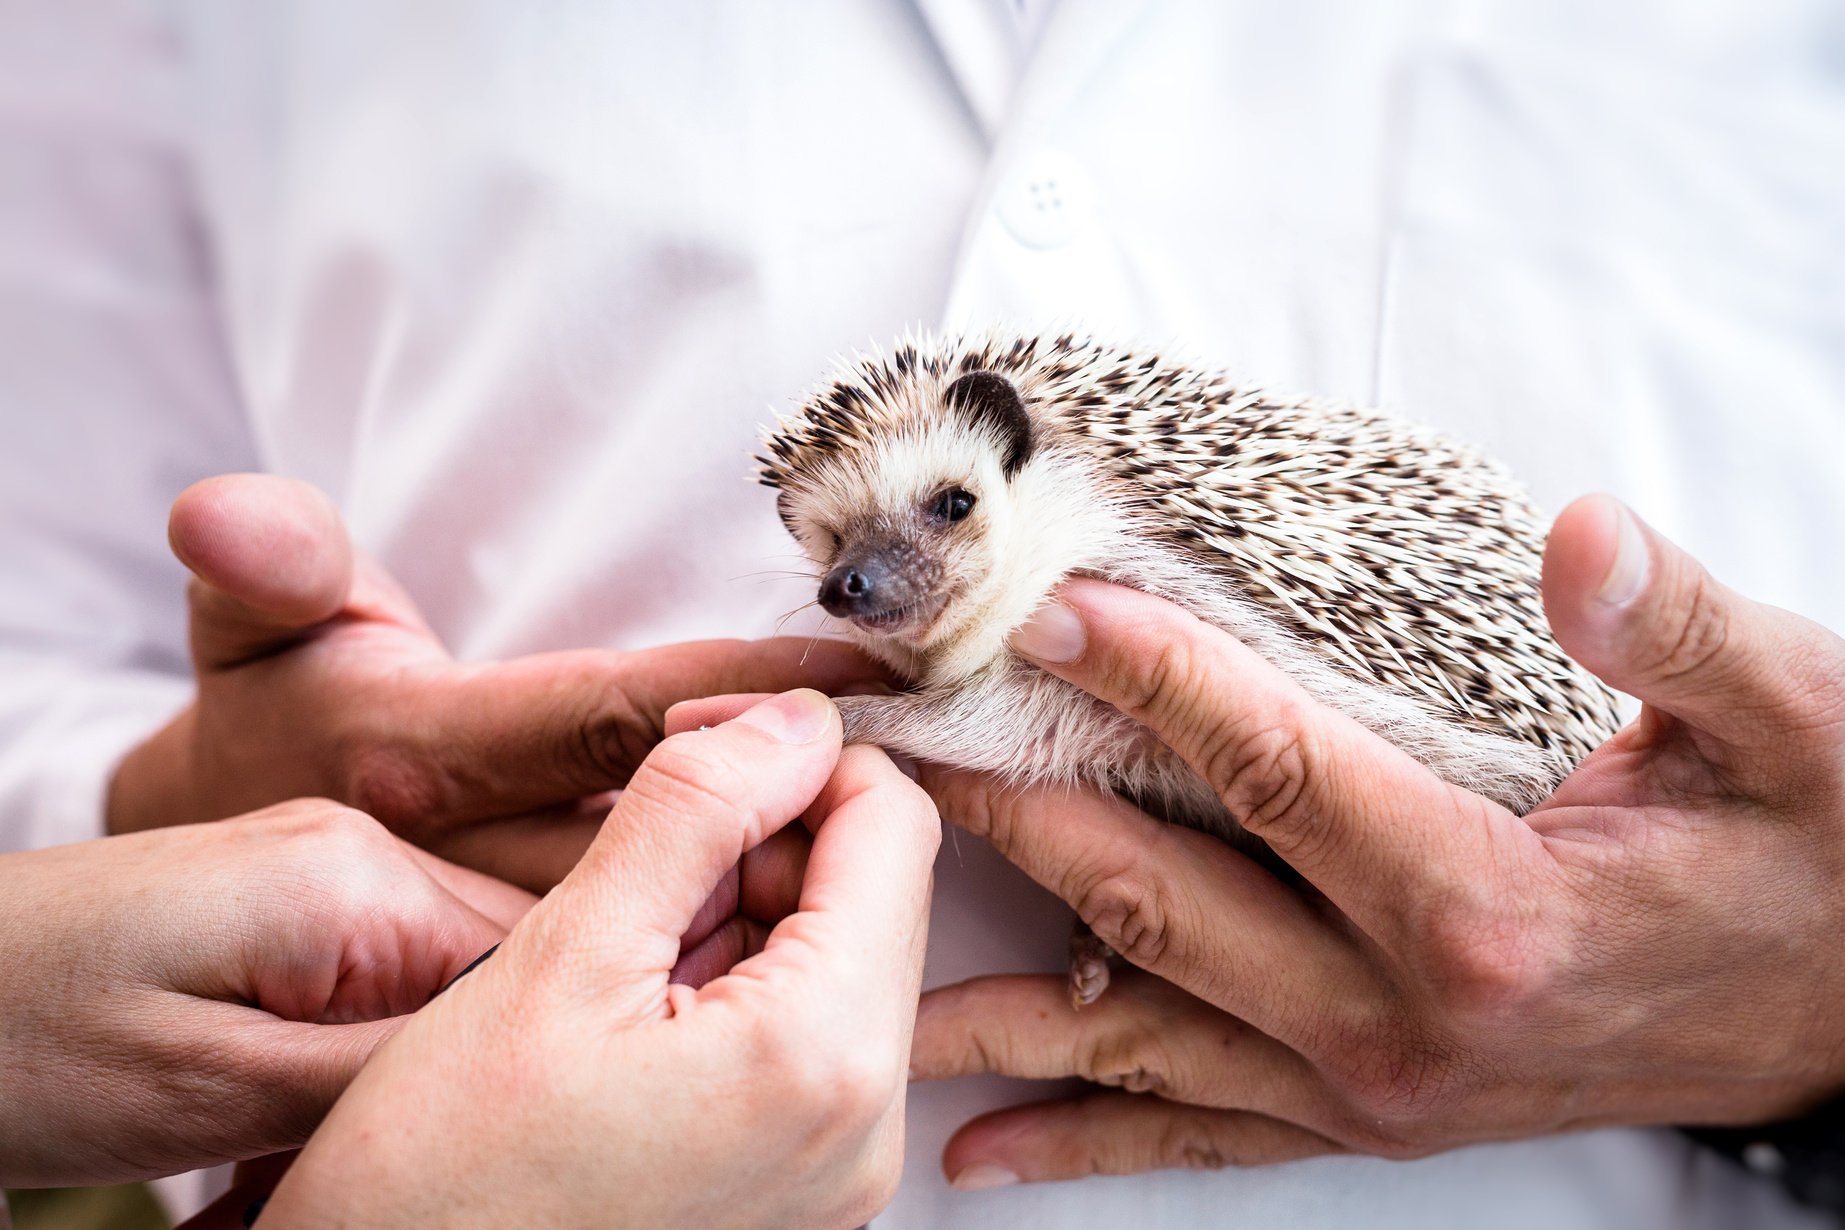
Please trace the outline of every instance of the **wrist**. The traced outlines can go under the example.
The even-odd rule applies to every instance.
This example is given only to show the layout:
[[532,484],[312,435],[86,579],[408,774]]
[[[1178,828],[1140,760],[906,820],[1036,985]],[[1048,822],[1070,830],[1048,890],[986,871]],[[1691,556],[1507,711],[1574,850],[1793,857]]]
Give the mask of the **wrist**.
[[513,1128],[524,1102],[500,1080],[481,1085],[478,1057],[457,1062],[449,1031],[430,1028],[454,1001],[442,995],[371,1058],[328,1113],[265,1206],[259,1225],[267,1230],[301,1230],[323,1227],[357,1230],[413,1225],[500,1226],[519,1224],[568,1224],[568,1217],[548,1223],[528,1210],[500,1209],[497,1196],[520,1186],[514,1179],[494,1176],[494,1162],[521,1157],[520,1140],[530,1143],[533,1132]]
[[[337,1111],[321,1127],[267,1201],[259,1224],[267,1230],[359,1230],[416,1225],[503,1227],[518,1224],[568,1224],[568,1217],[549,1223],[533,1217],[534,1209],[501,1208],[495,1193],[518,1190],[518,1181],[507,1176],[496,1182],[490,1162],[475,1151],[477,1140],[456,1136],[421,1115],[407,1124],[402,1114],[341,1116]],[[508,1145],[508,1154],[519,1157],[515,1147]]]

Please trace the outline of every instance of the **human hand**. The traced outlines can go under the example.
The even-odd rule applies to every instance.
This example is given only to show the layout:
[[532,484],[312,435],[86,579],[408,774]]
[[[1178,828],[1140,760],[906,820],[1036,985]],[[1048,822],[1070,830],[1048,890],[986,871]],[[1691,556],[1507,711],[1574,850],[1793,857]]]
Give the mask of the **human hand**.
[[923,998],[913,1064],[924,1079],[987,1071],[1037,1078],[1080,1076],[1118,1089],[1000,1111],[967,1124],[948,1145],[943,1164],[963,1187],[1194,1165],[1252,1164],[1344,1150],[1407,1158],[1469,1143],[1611,1124],[1755,1123],[1799,1111],[1845,1086],[1845,960],[1845,643],[1811,622],[1735,595],[1611,499],[1578,500],[1555,524],[1544,562],[1545,609],[1564,648],[1606,681],[1646,702],[1640,718],[1597,751],[1541,807],[1523,819],[1446,783],[1348,719],[1322,708],[1241,644],[1162,601],[1095,582],[1075,582],[1014,639],[1019,652],[1147,723],[1221,793],[1234,814],[1324,896],[1302,895],[1217,840],[1155,822],[1116,799],[1002,790],[953,774],[933,782],[945,816],[974,830],[1075,907],[1101,938],[1137,966],[1092,1007],[1072,1013],[1061,976],[981,978]]
[[188,593],[198,698],[178,719],[123,759],[109,794],[110,832],[220,818],[292,797],[324,795],[361,809],[421,847],[539,891],[556,882],[585,848],[608,808],[603,793],[620,786],[661,735],[664,709],[687,697],[808,685],[831,692],[874,678],[876,670],[843,644],[794,638],[690,643],[634,652],[590,650],[541,654],[495,663],[462,663],[451,658],[407,596],[375,562],[355,553],[335,508],[318,490],[296,481],[261,475],[230,475],[194,484],[175,501],[168,530],[175,554],[196,574]]
[[[263,1210],[261,1226],[543,1225],[856,1226],[889,1200],[900,1167],[906,1060],[923,955],[931,867],[940,832],[930,800],[874,748],[841,749],[838,712],[815,692],[773,697],[720,727],[671,735],[644,761],[582,862],[509,936],[496,955],[429,1007],[364,1070]],[[744,859],[740,901],[757,896],[746,854],[799,815],[815,828],[797,898],[759,944],[738,936],[741,961],[696,989],[671,978],[707,937],[749,929],[718,925],[709,898],[728,870]]]
[[210,826],[177,827],[0,857],[0,1147],[0,1186],[51,1186],[129,1181],[272,1153],[301,1144],[376,1046],[480,952],[495,944],[532,903],[530,895],[412,848],[363,815],[321,800],[304,800]]

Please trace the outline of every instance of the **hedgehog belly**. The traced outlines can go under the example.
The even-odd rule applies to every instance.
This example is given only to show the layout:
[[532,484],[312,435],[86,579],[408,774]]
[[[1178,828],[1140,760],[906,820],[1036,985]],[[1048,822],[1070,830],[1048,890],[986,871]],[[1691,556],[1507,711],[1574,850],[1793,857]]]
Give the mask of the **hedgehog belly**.
[[893,696],[843,697],[838,700],[848,742],[867,742],[945,767],[990,773],[1011,786],[1092,787],[1114,792],[1158,818],[1235,841],[1245,835],[1213,790],[1149,728],[1065,681],[1016,659],[1009,659],[966,681]]

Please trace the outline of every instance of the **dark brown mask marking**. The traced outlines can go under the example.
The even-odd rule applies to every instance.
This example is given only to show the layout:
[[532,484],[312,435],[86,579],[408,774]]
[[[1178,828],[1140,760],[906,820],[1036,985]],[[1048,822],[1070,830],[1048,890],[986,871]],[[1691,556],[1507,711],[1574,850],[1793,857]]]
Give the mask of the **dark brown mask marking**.
[[896,534],[882,534],[849,542],[838,554],[833,567],[822,580],[818,596],[819,604],[830,614],[840,617],[884,615],[904,609],[913,609],[937,599],[944,571],[941,559],[910,538]]

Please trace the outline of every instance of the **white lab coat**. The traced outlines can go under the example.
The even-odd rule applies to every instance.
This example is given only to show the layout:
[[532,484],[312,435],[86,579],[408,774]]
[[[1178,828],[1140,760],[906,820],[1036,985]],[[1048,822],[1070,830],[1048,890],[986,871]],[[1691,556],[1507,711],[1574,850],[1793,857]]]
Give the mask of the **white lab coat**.
[[[1073,323],[1170,347],[1280,388],[1391,406],[1476,440],[1515,465],[1552,509],[1581,490],[1613,489],[1743,590],[1845,627],[1840,456],[1845,454],[1845,109],[1838,22],[1827,2],[1690,4],[1060,1],[1029,40],[991,0],[498,4],[480,0],[4,0],[0,24],[0,843],[21,847],[94,835],[110,766],[187,697],[180,573],[164,547],[164,509],[182,485],[213,472],[258,467],[319,483],[462,657],[765,632],[806,590],[761,574],[793,551],[747,463],[759,427],[842,351],[945,322]],[[1664,1133],[1606,1132],[1460,1152],[1411,1164],[1331,1159],[1254,1172],[1174,1173],[964,1195],[946,1189],[936,1161],[950,1128],[970,1114],[1037,1091],[991,1079],[915,1090],[905,1185],[879,1226],[1659,1227],[1808,1225],[1771,1191]],[[1066,913],[976,841],[957,835],[943,847],[928,978],[1058,966]]]

